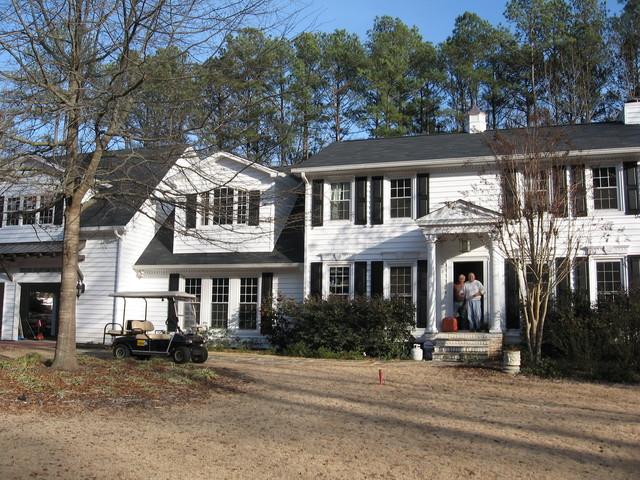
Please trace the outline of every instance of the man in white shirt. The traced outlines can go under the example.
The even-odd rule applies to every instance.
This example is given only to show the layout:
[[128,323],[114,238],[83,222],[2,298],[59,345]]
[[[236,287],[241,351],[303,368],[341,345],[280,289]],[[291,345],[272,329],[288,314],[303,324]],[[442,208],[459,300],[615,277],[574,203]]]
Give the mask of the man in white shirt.
[[468,274],[468,279],[465,283],[464,289],[467,308],[467,314],[470,331],[479,331],[481,327],[482,317],[481,299],[485,293],[485,289],[481,282],[475,279],[475,274],[472,272]]

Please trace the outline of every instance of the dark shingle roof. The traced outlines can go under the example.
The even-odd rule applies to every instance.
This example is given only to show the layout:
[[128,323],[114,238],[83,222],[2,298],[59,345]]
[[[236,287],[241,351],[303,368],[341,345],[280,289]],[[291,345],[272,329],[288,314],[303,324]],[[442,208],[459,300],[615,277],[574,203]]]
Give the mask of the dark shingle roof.
[[[346,141],[333,143],[314,156],[298,165],[294,168],[328,167],[342,165],[360,165],[377,163],[476,157],[494,155],[490,145],[497,133],[507,136],[517,134],[525,129],[508,129],[504,130],[492,130],[477,134],[459,133]],[[550,130],[566,139],[567,148],[571,150],[583,150],[632,147],[640,147],[640,125],[625,125],[621,123],[602,123],[565,126],[549,127]]]
[[303,195],[299,195],[289,215],[286,225],[280,235],[272,252],[233,252],[211,253],[191,253],[173,254],[173,232],[172,227],[174,220],[173,214],[170,215],[165,223],[136,262],[136,266],[173,265],[254,265],[278,263],[302,263],[304,258],[304,231],[303,227],[304,199]]
[[84,227],[111,226],[123,226],[127,224],[182,154],[187,146],[181,145],[175,145],[167,147],[127,149],[106,152],[103,158],[96,177],[103,185],[108,184],[97,191],[95,196],[84,205],[80,224]]
[[45,241],[41,242],[32,242],[14,243],[0,244],[0,256],[18,256],[28,254],[30,255],[35,254],[57,254],[62,253],[63,247],[63,242],[59,241]]

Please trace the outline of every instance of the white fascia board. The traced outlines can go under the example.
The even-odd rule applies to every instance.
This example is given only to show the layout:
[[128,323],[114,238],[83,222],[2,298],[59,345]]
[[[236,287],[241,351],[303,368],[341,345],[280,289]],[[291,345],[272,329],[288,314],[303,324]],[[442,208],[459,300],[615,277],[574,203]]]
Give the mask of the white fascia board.
[[164,265],[134,265],[133,269],[137,271],[152,270],[206,270],[210,269],[214,270],[218,270],[222,269],[227,270],[257,270],[274,269],[287,268],[292,269],[301,267],[302,263],[255,263],[253,264],[186,264]]
[[224,157],[242,164],[248,167],[253,168],[264,173],[268,174],[271,178],[280,177],[285,177],[288,175],[286,173],[275,170],[258,163],[230,153],[222,151],[221,152],[217,152],[211,155],[214,159],[214,160],[220,157]]
[[[300,167],[292,168],[292,173],[319,173],[340,171],[359,170],[391,169],[413,167],[423,167],[438,168],[455,167],[473,165],[486,165],[495,161],[495,156],[491,155],[485,156],[447,158],[443,159],[425,159],[390,162],[365,163],[361,164],[347,164],[327,166],[309,167]],[[578,150],[568,152],[568,157],[596,156],[609,155],[618,155],[640,153],[640,146],[638,147],[631,147],[600,149]]]

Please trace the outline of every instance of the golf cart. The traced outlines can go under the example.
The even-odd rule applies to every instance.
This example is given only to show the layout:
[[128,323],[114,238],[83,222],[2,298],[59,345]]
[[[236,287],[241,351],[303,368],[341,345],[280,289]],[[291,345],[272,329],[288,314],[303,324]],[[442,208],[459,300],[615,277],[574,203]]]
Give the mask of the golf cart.
[[[122,359],[132,356],[140,359],[155,356],[163,356],[172,358],[175,363],[181,364],[191,361],[195,363],[204,363],[208,357],[208,353],[196,319],[195,302],[196,296],[185,292],[173,291],[161,292],[116,292],[108,295],[124,299],[123,319],[122,324],[111,322],[105,325],[103,333],[103,344],[106,345],[107,335],[112,338],[111,347],[115,358]],[[168,330],[156,330],[154,324],[148,320],[148,300],[154,300],[169,301],[168,317],[165,323]],[[142,299],[145,303],[145,311],[144,320],[126,320],[127,299]]]

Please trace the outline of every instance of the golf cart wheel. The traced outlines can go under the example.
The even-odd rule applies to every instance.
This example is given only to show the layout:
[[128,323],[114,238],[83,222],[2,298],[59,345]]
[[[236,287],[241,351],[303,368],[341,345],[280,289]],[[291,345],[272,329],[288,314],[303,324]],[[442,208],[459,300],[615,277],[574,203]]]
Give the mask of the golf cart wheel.
[[191,358],[192,362],[197,363],[205,363],[208,358],[208,352],[206,348],[200,347],[196,347],[192,349],[191,354]]
[[191,358],[191,352],[188,347],[180,346],[175,349],[173,353],[173,359],[175,363],[179,364],[183,364],[189,362]]
[[116,345],[113,349],[113,354],[115,358],[120,360],[128,358],[131,354],[130,350],[126,345],[118,344],[120,345]]

